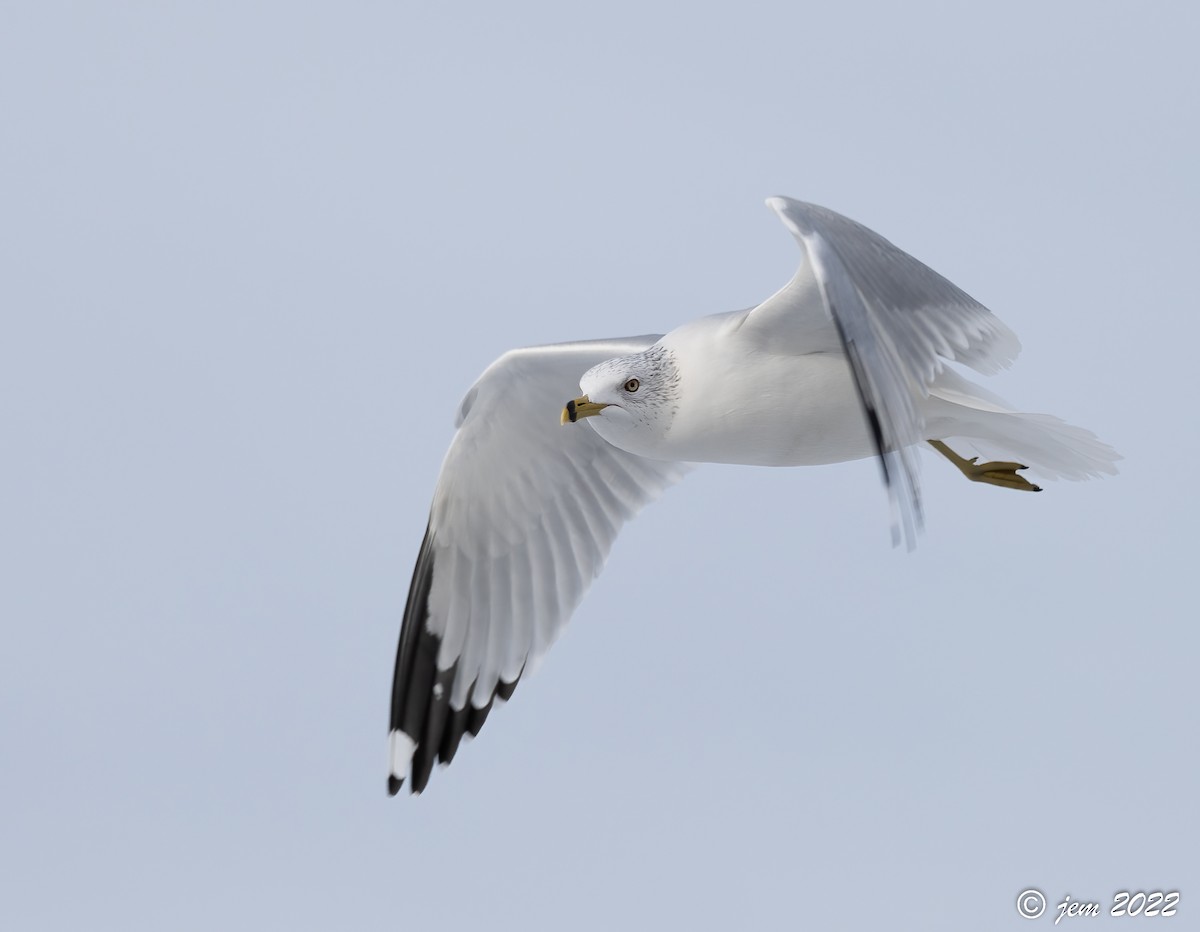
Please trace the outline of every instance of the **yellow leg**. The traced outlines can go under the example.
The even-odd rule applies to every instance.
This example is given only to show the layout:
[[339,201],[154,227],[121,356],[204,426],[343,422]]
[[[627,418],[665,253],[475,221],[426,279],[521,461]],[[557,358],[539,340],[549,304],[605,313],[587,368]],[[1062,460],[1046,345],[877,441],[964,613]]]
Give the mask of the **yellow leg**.
[[987,483],[1007,488],[1029,491],[1041,491],[1040,487],[1031,483],[1018,474],[1018,470],[1027,469],[1024,465],[1013,462],[997,462],[977,463],[978,457],[967,459],[960,456],[942,442],[937,440],[928,440],[930,445],[949,460],[970,480]]

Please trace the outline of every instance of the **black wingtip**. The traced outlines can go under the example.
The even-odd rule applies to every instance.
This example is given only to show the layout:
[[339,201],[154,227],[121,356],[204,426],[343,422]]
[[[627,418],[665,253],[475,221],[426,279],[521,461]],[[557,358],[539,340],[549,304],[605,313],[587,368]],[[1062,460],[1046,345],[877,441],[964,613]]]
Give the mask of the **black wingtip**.
[[506,701],[511,697],[524,668],[512,682],[498,680],[485,707],[476,708],[471,701],[476,685],[474,680],[467,691],[463,709],[456,710],[449,705],[459,673],[457,660],[449,669],[439,671],[437,663],[442,643],[440,636],[429,630],[429,600],[434,572],[433,532],[428,528],[416,564],[403,619],[394,672],[390,721],[390,733],[401,732],[412,745],[411,759],[403,765],[405,777],[390,775],[388,781],[388,796],[395,796],[405,785],[413,795],[419,795],[426,787],[436,762],[447,764],[452,760],[465,734],[475,736],[483,726],[496,698]]
[[510,683],[503,680],[498,681],[495,691],[495,696],[505,702],[509,701],[515,691],[519,678],[521,674],[518,674],[518,680],[515,680]]
[[495,694],[483,708],[476,708],[469,703],[470,711],[468,718],[466,727],[468,732],[472,737],[476,737],[486,720],[493,706]]

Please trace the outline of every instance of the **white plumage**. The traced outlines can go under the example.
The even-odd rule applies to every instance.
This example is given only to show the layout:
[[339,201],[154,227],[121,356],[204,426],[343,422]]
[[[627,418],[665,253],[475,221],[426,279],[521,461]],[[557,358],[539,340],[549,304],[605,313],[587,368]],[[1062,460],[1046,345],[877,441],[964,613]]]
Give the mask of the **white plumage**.
[[[696,319],[667,334],[508,351],[482,374],[460,407],[457,433],[442,466],[401,632],[393,691],[390,792],[396,793],[411,769],[413,792],[424,789],[435,760],[450,761],[464,734],[477,734],[495,698],[507,699],[525,668],[547,651],[601,567],[622,524],[686,472],[691,461],[783,466],[839,462],[878,454],[898,518],[893,525],[911,541],[921,521],[916,450],[925,440],[964,442],[1024,464],[955,462],[971,479],[1036,490],[1016,473],[1027,466],[1048,478],[1080,478],[1113,472],[1117,454],[1090,434],[1047,415],[1020,414],[943,364],[955,361],[987,374],[1008,365],[1020,349],[1014,334],[978,301],[871,230],[825,208],[781,197],[769,200],[804,252],[798,272],[784,288],[753,309]],[[558,410],[581,388],[584,395],[568,405],[569,420],[586,419],[589,425],[559,425]]]

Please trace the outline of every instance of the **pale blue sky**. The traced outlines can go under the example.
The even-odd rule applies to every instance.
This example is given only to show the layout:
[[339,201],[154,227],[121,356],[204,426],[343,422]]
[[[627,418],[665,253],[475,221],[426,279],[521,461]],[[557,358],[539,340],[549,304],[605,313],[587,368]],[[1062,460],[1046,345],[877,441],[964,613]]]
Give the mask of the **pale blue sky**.
[[[1193,3],[1005,3],[638,5],[340,3],[70,4],[6,4],[0,34],[1,567],[0,608],[0,927],[18,929],[408,928],[1027,929],[1013,905],[1023,887],[1109,903],[1116,889],[1165,889],[1200,898],[1196,603],[1196,243],[1200,11]],[[698,315],[756,304],[792,275],[797,249],[762,201],[777,192],[825,204],[872,226],[992,307],[1024,340],[1016,368],[988,385],[1016,402],[1092,428],[1126,455],[1120,477],[1022,496],[968,483],[931,456],[925,462],[926,531],[915,554],[890,548],[886,498],[871,462],[805,470],[702,468],[626,529],[606,570],[545,662],[419,799],[385,797],[387,710],[399,619],[457,402],[487,362],[512,345],[662,331]]]

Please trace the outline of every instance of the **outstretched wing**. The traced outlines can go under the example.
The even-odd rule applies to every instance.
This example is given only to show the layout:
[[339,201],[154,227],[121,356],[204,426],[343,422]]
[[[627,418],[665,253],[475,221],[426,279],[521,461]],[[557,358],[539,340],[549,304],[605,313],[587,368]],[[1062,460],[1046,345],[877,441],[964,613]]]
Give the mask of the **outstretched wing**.
[[776,196],[767,201],[798,241],[805,254],[797,274],[782,290],[749,313],[744,326],[761,332],[770,345],[781,351],[804,353],[842,350],[849,360],[894,507],[898,508],[909,543],[922,520],[915,448],[925,438],[917,403],[942,367],[941,359],[959,362],[989,375],[1011,363],[1020,349],[1016,336],[983,305],[936,272],[863,225],[823,207]]
[[684,464],[645,459],[612,447],[587,425],[559,425],[563,403],[578,393],[580,375],[600,361],[646,349],[658,336],[542,346],[511,351],[492,364],[469,391],[459,411],[458,426],[437,483],[425,538],[418,556],[401,630],[392,694],[389,794],[398,792],[411,767],[413,793],[423,791],[436,760],[449,763],[465,733],[477,734],[497,696],[507,701],[526,666],[548,650],[605,561],[621,525],[687,472]]

